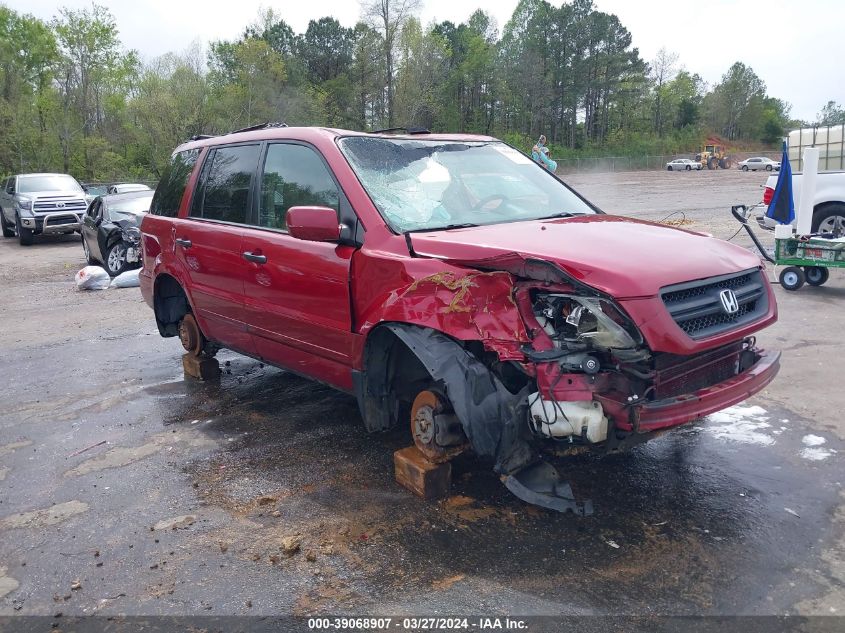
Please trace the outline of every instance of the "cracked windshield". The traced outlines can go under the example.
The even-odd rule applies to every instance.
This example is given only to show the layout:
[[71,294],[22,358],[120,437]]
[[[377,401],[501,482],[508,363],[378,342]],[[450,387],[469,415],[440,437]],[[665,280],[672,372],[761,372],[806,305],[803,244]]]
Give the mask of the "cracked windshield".
[[596,213],[592,208],[562,183],[525,155],[502,142],[426,141],[364,137],[348,137],[340,140],[340,146],[377,208],[394,231],[401,232],[434,230]]

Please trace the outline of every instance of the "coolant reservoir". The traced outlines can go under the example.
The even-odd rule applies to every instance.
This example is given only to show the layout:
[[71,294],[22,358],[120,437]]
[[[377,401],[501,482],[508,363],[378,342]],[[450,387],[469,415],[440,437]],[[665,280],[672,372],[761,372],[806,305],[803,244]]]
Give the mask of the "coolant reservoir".
[[582,435],[582,429],[586,428],[586,438],[591,443],[597,443],[606,440],[608,422],[603,413],[603,409],[600,403],[595,401],[556,401],[544,400],[538,392],[529,396],[530,412],[536,430],[547,437],[561,438]]

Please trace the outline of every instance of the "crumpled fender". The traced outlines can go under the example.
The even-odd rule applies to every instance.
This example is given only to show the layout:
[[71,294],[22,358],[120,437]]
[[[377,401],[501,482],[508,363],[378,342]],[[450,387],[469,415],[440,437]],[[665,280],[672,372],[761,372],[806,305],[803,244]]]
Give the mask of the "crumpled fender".
[[[437,330],[464,341],[476,340],[481,342],[487,350],[495,352],[501,361],[524,361],[521,345],[530,341],[514,298],[514,287],[516,280],[511,273],[503,271],[483,271],[455,266],[435,260],[421,259],[396,271],[390,271],[397,263],[388,259],[382,259],[379,269],[355,271],[362,279],[371,275],[401,277],[405,283],[385,296],[371,296],[365,305],[359,305],[360,333],[365,335],[379,323],[390,322],[406,323]],[[367,294],[367,288],[361,288],[356,297]]]

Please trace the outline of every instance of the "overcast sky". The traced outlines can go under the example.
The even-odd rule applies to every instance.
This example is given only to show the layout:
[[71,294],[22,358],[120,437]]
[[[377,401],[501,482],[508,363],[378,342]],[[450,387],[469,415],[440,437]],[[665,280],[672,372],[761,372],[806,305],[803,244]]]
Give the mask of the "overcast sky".
[[[616,14],[631,33],[642,57],[649,62],[662,46],[679,54],[681,65],[703,77],[710,85],[717,83],[732,63],[738,60],[749,65],[765,81],[769,94],[792,104],[792,116],[810,121],[829,99],[845,105],[845,70],[841,61],[845,2],[837,0],[593,0],[597,9]],[[261,6],[272,6],[298,32],[304,31],[309,20],[331,15],[348,27],[358,21],[361,5],[355,0],[320,0],[313,2],[282,0],[101,0],[115,15],[124,45],[138,50],[144,58],[186,49],[193,40],[236,39],[246,25],[254,20]],[[464,21],[477,7],[483,7],[496,18],[501,32],[518,0],[423,0],[421,19],[426,23],[432,20]],[[48,19],[57,14],[59,6],[78,7],[91,5],[86,0],[0,0],[14,9]]]

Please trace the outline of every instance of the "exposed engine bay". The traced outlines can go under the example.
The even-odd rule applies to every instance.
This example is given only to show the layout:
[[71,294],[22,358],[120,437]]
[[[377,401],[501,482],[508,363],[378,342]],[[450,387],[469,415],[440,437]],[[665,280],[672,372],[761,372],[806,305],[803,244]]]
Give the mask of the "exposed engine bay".
[[[561,372],[582,372],[588,376],[594,376],[604,369],[618,370],[622,362],[646,361],[651,357],[636,329],[612,303],[601,298],[571,294],[534,291],[532,309],[537,322],[555,346],[552,351],[528,353],[530,359],[557,363]],[[608,434],[608,420],[599,401],[591,400],[562,401],[543,398],[539,391],[529,395],[529,426],[536,435],[551,439],[594,444],[606,441]]]

